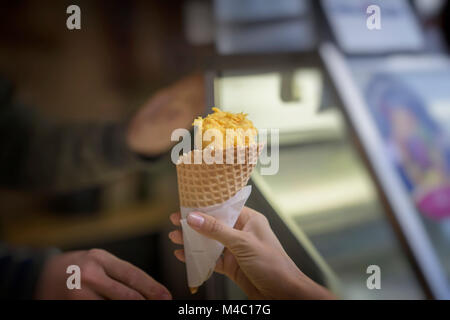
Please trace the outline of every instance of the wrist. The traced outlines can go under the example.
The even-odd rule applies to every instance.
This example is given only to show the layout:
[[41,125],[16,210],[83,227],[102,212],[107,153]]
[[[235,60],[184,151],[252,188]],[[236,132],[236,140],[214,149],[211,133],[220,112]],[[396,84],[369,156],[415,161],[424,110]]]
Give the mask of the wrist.
[[39,269],[39,273],[36,279],[34,287],[33,299],[37,299],[39,300],[48,298],[47,291],[53,287],[53,283],[50,281],[56,273],[53,267],[54,261],[58,259],[62,254],[60,250],[55,248],[50,248],[47,252],[44,260],[41,265],[41,268]]
[[336,297],[327,289],[321,285],[317,283],[308,277],[303,273],[299,271],[301,273],[296,275],[292,282],[293,284],[291,292],[292,297],[289,299],[306,300],[321,300],[336,299]]

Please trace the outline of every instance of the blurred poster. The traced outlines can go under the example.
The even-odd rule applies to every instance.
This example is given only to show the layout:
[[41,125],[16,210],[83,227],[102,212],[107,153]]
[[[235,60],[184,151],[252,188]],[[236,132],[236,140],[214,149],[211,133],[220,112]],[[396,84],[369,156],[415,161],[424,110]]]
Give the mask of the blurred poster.
[[437,220],[450,217],[450,91],[450,69],[430,72],[423,71],[415,72],[379,73],[372,76],[365,90],[366,99],[380,133],[386,144],[386,151],[394,163],[416,206],[422,214],[430,219]]

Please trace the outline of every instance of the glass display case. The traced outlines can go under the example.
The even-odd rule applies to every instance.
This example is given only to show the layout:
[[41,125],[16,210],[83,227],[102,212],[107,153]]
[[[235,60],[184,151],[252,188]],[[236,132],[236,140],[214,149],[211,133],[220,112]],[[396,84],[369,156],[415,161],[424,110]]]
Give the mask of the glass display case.
[[[403,298],[410,299],[423,298],[424,294],[383,210],[372,180],[357,151],[348,126],[320,65],[299,66],[289,68],[273,69],[231,70],[214,73],[209,80],[213,83],[210,104],[234,112],[246,112],[258,128],[280,128],[279,169],[275,175],[261,175],[260,163],[252,176],[254,189],[248,205],[266,214],[274,229],[290,256],[303,249],[314,264],[310,267],[320,271],[321,282],[334,290],[340,297],[348,299],[384,299]],[[369,290],[366,283],[368,277],[367,268],[374,264],[381,267],[383,290]],[[230,297],[240,297],[239,291],[228,283]],[[305,257],[299,256],[292,259],[302,268]]]
[[[264,165],[260,162],[252,176],[253,192],[247,204],[266,215],[289,254],[302,270],[346,299],[392,299],[449,298],[448,244],[449,234],[449,174],[448,121],[449,63],[439,58],[425,59],[418,57],[431,47],[414,9],[408,1],[376,2],[383,13],[383,28],[374,32],[367,27],[363,1],[323,1],[304,1],[313,27],[316,46],[275,53],[271,50],[237,50],[218,57],[208,81],[209,89],[208,106],[215,106],[228,111],[247,113],[258,129],[279,128],[279,156],[278,171],[272,175],[262,175]],[[370,290],[367,285],[368,269],[372,264],[381,268],[381,290]],[[409,110],[428,109],[415,118]],[[407,107],[391,116],[390,110],[397,109],[399,104]],[[419,67],[420,71],[403,72],[411,66]],[[292,10],[300,21],[305,14]],[[230,297],[238,297],[238,290],[232,289]],[[391,120],[397,121],[395,126],[388,127]],[[393,131],[395,138],[385,133]]]

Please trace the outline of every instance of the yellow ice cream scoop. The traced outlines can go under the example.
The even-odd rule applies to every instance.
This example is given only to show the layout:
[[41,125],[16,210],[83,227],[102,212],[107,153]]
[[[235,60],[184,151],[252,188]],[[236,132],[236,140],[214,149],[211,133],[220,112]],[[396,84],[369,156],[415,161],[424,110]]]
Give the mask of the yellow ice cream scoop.
[[256,142],[257,130],[254,126],[251,120],[247,119],[247,114],[243,113],[232,113],[221,110],[217,108],[211,108],[215,112],[208,115],[204,118],[200,117],[194,120],[193,126],[196,127],[196,142],[200,140],[198,135],[201,134],[202,148],[211,147],[218,148],[244,146],[247,146]]

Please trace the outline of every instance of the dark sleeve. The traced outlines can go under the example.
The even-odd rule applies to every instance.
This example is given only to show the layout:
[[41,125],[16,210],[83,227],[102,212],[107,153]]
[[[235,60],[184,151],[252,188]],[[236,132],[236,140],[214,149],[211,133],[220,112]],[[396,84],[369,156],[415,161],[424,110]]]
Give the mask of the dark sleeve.
[[22,173],[21,168],[25,167],[26,155],[29,144],[29,139],[31,135],[32,120],[33,116],[31,112],[27,113],[22,106],[12,106],[11,102],[12,98],[12,86],[4,78],[0,77],[0,164],[0,186],[16,187],[22,179]]
[[51,249],[35,250],[23,248],[12,248],[0,242],[0,299],[33,299],[37,282],[47,259],[53,255],[60,252],[56,249]]
[[86,187],[106,182],[132,170],[136,170],[145,163],[137,156],[128,149],[125,139],[126,123],[71,123],[61,124],[41,117],[29,108],[13,103],[11,86],[5,81],[0,78],[0,185],[9,188],[31,188],[46,191],[64,191]]
[[53,124],[41,119],[33,128],[26,153],[26,159],[23,165],[24,174],[21,185],[27,185],[37,189],[55,191],[67,191],[104,183],[112,180],[128,172],[138,169],[142,163],[137,156],[129,150],[125,140],[125,124],[115,123],[100,124],[96,123],[67,124],[63,125]]

